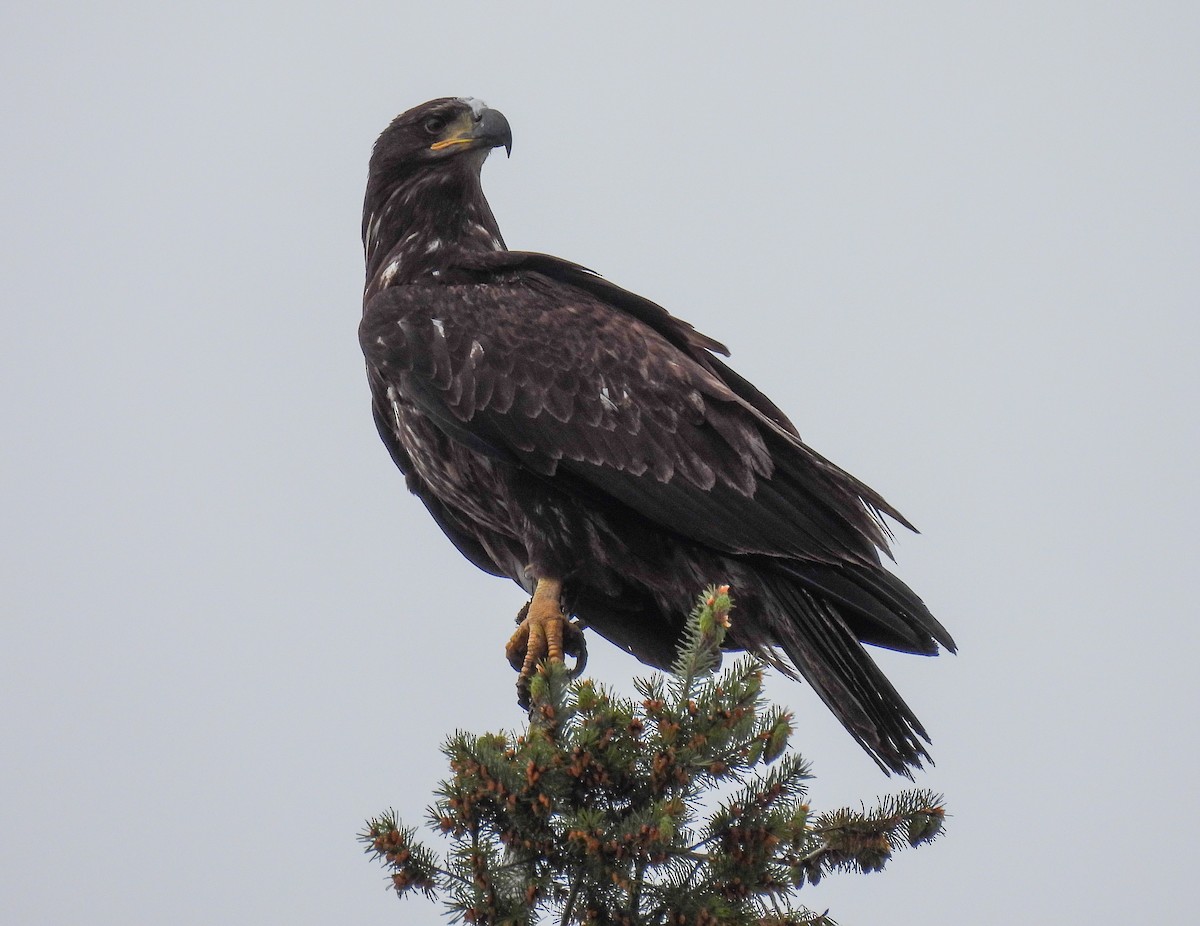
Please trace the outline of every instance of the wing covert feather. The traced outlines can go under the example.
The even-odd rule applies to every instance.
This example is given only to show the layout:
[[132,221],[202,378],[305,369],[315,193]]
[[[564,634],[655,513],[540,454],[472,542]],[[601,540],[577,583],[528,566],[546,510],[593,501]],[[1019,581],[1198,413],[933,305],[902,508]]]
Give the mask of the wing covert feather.
[[533,471],[551,477],[565,471],[676,534],[727,551],[798,557],[821,562],[876,562],[887,538],[872,511],[891,511],[868,489],[812,452],[782,425],[739,396],[717,375],[648,324],[609,305],[592,294],[530,271],[476,284],[407,285],[384,290],[368,303],[360,333],[365,354],[384,377],[455,438],[487,446],[495,455],[513,455]]

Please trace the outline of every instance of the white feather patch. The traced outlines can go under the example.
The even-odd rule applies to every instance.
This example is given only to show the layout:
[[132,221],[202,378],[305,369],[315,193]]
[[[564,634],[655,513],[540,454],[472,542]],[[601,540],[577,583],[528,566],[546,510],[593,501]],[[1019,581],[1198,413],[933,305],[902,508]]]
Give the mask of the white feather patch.
[[458,101],[469,106],[475,118],[479,119],[484,110],[488,108],[484,101],[471,97],[464,98],[460,97]]

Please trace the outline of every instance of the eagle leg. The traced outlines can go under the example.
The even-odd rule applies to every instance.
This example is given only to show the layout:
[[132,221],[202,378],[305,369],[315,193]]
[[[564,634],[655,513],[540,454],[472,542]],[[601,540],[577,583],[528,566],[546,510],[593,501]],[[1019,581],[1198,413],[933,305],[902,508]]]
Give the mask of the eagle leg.
[[538,666],[542,659],[563,662],[564,654],[575,656],[577,661],[573,674],[578,675],[586,663],[586,646],[583,632],[578,625],[569,621],[562,611],[560,602],[562,591],[562,580],[544,578],[537,580],[532,598],[522,609],[517,618],[519,626],[506,645],[506,655],[511,666],[519,671],[517,684],[519,705],[527,709],[530,703],[529,686]]

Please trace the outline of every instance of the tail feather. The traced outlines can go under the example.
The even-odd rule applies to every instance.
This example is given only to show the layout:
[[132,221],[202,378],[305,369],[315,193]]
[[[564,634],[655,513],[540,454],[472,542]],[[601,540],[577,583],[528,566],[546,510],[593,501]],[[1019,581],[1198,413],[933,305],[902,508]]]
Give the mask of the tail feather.
[[761,580],[765,598],[762,619],[769,628],[770,636],[845,728],[885,772],[894,772],[911,778],[911,769],[932,761],[923,744],[930,741],[922,725],[880,669],[876,666],[836,607],[785,575],[762,573]]
[[916,594],[903,582],[885,569],[854,564],[839,566],[793,560],[776,564],[776,568],[798,579],[802,584],[845,609],[844,616],[859,641],[905,652],[936,656],[939,643],[952,653],[956,651],[954,640]]

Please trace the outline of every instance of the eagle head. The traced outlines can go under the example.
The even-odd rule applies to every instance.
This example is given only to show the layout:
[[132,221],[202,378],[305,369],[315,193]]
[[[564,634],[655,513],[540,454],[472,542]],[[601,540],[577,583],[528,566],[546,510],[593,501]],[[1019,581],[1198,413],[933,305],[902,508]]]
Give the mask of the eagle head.
[[[474,243],[490,250],[504,245],[479,183],[481,166],[492,149],[501,146],[510,154],[513,137],[506,117],[477,99],[445,97],[427,102],[398,115],[378,138],[371,155],[363,217],[363,237],[367,258],[369,283],[382,266],[386,256],[391,267],[388,281],[434,271],[434,261],[414,262],[410,253],[403,262],[395,264],[393,250],[403,240],[408,238],[408,251],[418,253],[421,246],[432,251],[452,243],[469,246],[472,235],[480,240]],[[402,263],[407,274],[398,275]]]
[[455,160],[471,154],[470,160],[480,166],[492,148],[502,146],[511,154],[512,138],[509,123],[502,113],[473,98],[440,98],[417,106],[397,116],[379,137],[375,145],[370,165],[371,175],[383,174],[406,167],[417,168],[441,161]]

